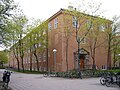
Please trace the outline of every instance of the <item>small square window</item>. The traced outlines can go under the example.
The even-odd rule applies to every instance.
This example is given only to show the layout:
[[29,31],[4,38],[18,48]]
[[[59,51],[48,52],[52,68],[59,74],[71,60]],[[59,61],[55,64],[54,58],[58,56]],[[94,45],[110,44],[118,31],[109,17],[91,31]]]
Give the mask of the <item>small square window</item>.
[[91,20],[87,20],[87,21],[86,25],[87,23],[87,29],[93,29],[93,25]]
[[104,24],[103,24],[99,26],[99,30],[102,31],[104,31],[106,27],[105,26]]

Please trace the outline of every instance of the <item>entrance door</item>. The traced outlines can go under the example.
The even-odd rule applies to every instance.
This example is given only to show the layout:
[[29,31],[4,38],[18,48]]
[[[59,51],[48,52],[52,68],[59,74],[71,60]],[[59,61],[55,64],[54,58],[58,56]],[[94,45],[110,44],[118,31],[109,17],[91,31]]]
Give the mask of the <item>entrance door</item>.
[[84,68],[84,58],[80,58],[80,69],[83,70]]

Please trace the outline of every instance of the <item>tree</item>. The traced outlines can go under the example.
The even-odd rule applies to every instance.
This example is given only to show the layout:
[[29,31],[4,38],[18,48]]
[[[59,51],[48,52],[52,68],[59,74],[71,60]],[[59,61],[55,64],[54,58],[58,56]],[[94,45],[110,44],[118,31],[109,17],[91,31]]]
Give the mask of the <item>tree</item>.
[[12,17],[13,15],[14,14],[10,12],[15,10],[17,5],[16,6],[13,0],[1,0],[0,3],[0,46],[7,46],[7,42],[8,43],[10,39],[8,37],[10,31],[9,28],[9,21]]
[[20,67],[19,62],[20,62],[19,57],[20,56],[22,64],[23,71],[24,73],[24,67],[23,63],[24,51],[25,48],[22,41],[23,37],[27,34],[27,29],[26,31],[25,26],[27,22],[27,18],[23,15],[19,15],[15,17],[14,16],[13,20],[11,20],[9,24],[9,29],[12,31],[9,32],[9,36],[8,36],[10,39],[9,43],[10,41],[10,45],[14,45],[12,46],[13,48],[12,49],[14,50],[12,50],[15,57],[17,61],[18,65],[18,72],[20,69],[19,65]]
[[[36,67],[37,67],[37,71],[39,71],[39,56],[41,53],[45,53],[45,49],[48,47],[47,44],[46,37],[47,39],[47,32],[46,34],[47,28],[47,22],[42,22],[44,23],[38,22],[41,23],[38,27],[38,24],[35,28],[34,24],[33,26],[31,25],[30,24],[28,29],[32,32],[29,32],[23,39],[23,40],[25,44],[26,49],[30,51],[28,53],[30,56],[30,71],[32,71],[32,65],[33,67],[32,63],[33,61],[32,57],[35,57]],[[32,22],[35,23],[37,22]],[[47,51],[46,52],[47,54]]]
[[[72,32],[70,28],[70,24],[69,23],[67,23],[71,21],[70,16],[68,16],[64,18],[64,25],[65,25],[63,33],[64,33],[64,35],[66,46],[66,67],[67,67],[66,71],[67,73],[69,69],[68,64],[68,57],[69,53],[68,55],[69,45],[69,40],[72,34]],[[62,33],[62,32],[61,31],[61,33]]]
[[[107,47],[107,69],[111,69],[112,65],[112,60],[111,56],[113,51],[113,47],[114,49],[115,50],[115,45],[113,44],[116,44],[117,46],[118,42],[116,43],[112,41],[117,41],[115,39],[117,38],[115,38],[118,34],[119,36],[119,28],[120,24],[119,21],[119,17],[115,16],[113,18],[113,22],[110,22],[109,27],[108,25],[108,30],[105,31],[106,35]],[[110,25],[111,23],[111,27]],[[114,51],[114,53],[115,53],[115,52]],[[114,46],[113,46],[113,45],[114,45]]]
[[[80,43],[82,43],[88,34],[92,27],[94,19],[98,16],[99,16],[98,11],[100,11],[99,9],[101,5],[101,4],[98,5],[97,3],[97,6],[95,2],[95,4],[91,3],[87,3],[87,5],[85,0],[85,2],[81,2],[80,0],[80,4],[78,9],[75,8],[75,10],[72,6],[69,6],[73,8],[70,8],[72,9],[66,10],[65,15],[67,15],[66,13],[70,14],[66,17],[68,18],[64,18],[65,29],[64,32],[66,47],[66,62],[67,72],[68,70],[68,54],[69,40],[72,36],[76,38],[76,41],[78,45],[78,70],[80,70],[79,64],[80,62]],[[72,23],[74,27],[75,29],[76,27],[76,29],[72,31],[71,28],[71,26],[69,26],[71,22],[70,23],[71,17],[73,21]],[[89,24],[86,29],[86,26],[87,24],[85,23],[89,23]],[[84,7],[85,6],[88,8],[81,8]],[[81,3],[84,3],[82,7],[82,4]],[[94,60],[93,60],[94,62],[93,63],[96,61]],[[61,33],[63,33],[62,31]]]
[[92,59],[92,67],[94,71],[96,68],[96,62],[95,58],[96,54],[96,49],[99,48],[99,50],[102,46],[103,48],[103,44],[104,46],[106,41],[103,39],[101,38],[105,37],[104,33],[107,28],[104,28],[107,26],[104,26],[108,23],[106,22],[107,20],[97,17],[98,18],[93,18],[92,23],[92,28],[89,32],[87,40],[88,40],[88,46],[90,50],[90,55]]
[[[46,29],[47,31],[47,23],[45,22],[41,24],[41,25],[36,28],[35,29],[32,33],[34,36],[32,37],[33,39],[32,44],[33,42],[33,53],[36,59],[37,69],[39,72],[39,63],[38,54],[39,56],[38,51],[39,53],[43,53],[44,52],[45,54],[45,48],[46,50],[48,46],[47,45],[46,37],[47,39],[46,35],[47,37]],[[41,45],[40,47],[38,46]],[[46,53],[48,53],[47,51]],[[47,57],[47,56],[46,55],[46,57]]]
[[[116,67],[117,60],[118,62],[120,58],[119,54],[120,56],[120,50],[119,52],[120,48],[120,37],[119,36],[115,36],[112,43],[113,47],[112,45],[112,50],[113,62],[113,67]],[[119,66],[120,66],[120,65],[119,64]]]
[[25,16],[21,16],[19,17],[18,18],[18,19],[16,23],[18,24],[18,34],[17,32],[18,36],[18,40],[19,46],[18,45],[19,49],[19,53],[21,60],[22,68],[24,73],[24,63],[23,65],[24,60],[25,46],[24,42],[22,40],[24,34],[25,36],[26,32],[24,29],[25,25],[27,22],[27,18]]
[[0,51],[0,67],[3,67],[3,64],[6,64],[8,61],[8,57],[6,52],[4,51]]
[[112,34],[113,32],[112,36],[113,34],[112,38],[113,37],[111,46],[111,50],[113,57],[113,67],[117,66],[116,65],[116,63],[119,59],[120,50],[119,52],[120,46],[120,36],[119,38],[120,34],[120,29],[119,31],[120,27],[120,16],[114,16],[113,19],[112,30],[113,28],[112,32],[113,30]]
[[[79,5],[79,10],[83,12],[80,16],[79,13],[76,13],[76,40],[78,44],[78,67],[79,65],[80,61],[80,56],[81,58],[80,53],[80,42],[81,44],[83,40],[84,41],[86,37],[90,35],[90,33],[93,33],[94,31],[92,32],[93,27],[94,29],[93,25],[96,20],[96,19],[100,19],[98,18],[100,15],[101,10],[100,9],[101,3],[98,4],[94,2],[90,1],[83,0],[85,1],[79,3],[83,3]],[[95,66],[95,48],[97,44],[97,38],[98,37],[94,36],[93,44],[90,48],[91,54],[91,56],[93,60],[93,66]],[[78,68],[79,72],[80,71],[80,67],[79,66]],[[82,18],[84,17],[85,19]],[[84,13],[86,14],[83,14]]]

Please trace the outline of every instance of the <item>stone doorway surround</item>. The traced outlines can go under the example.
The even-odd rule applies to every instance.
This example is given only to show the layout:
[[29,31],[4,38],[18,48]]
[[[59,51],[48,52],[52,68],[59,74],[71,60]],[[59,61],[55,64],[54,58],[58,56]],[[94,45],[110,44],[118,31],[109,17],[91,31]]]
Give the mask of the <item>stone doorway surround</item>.
[[[81,70],[87,69],[88,64],[89,60],[89,52],[83,48],[81,48],[80,51],[80,66],[79,66]],[[77,51],[73,53],[74,55],[74,69],[77,69],[78,67],[78,51]]]

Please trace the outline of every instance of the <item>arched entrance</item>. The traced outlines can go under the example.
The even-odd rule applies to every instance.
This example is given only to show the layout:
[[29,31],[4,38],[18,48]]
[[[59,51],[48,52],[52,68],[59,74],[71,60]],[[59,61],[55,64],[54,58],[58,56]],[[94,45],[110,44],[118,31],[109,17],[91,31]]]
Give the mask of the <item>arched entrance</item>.
[[[82,48],[81,47],[79,54],[80,52],[80,58],[79,56],[80,60],[80,65],[79,63],[80,67],[79,65],[80,69],[81,70],[87,69],[87,65],[89,61],[88,58],[89,60],[88,55],[89,57],[89,52]],[[78,69],[78,51],[77,51],[75,52],[74,53],[74,69]]]

